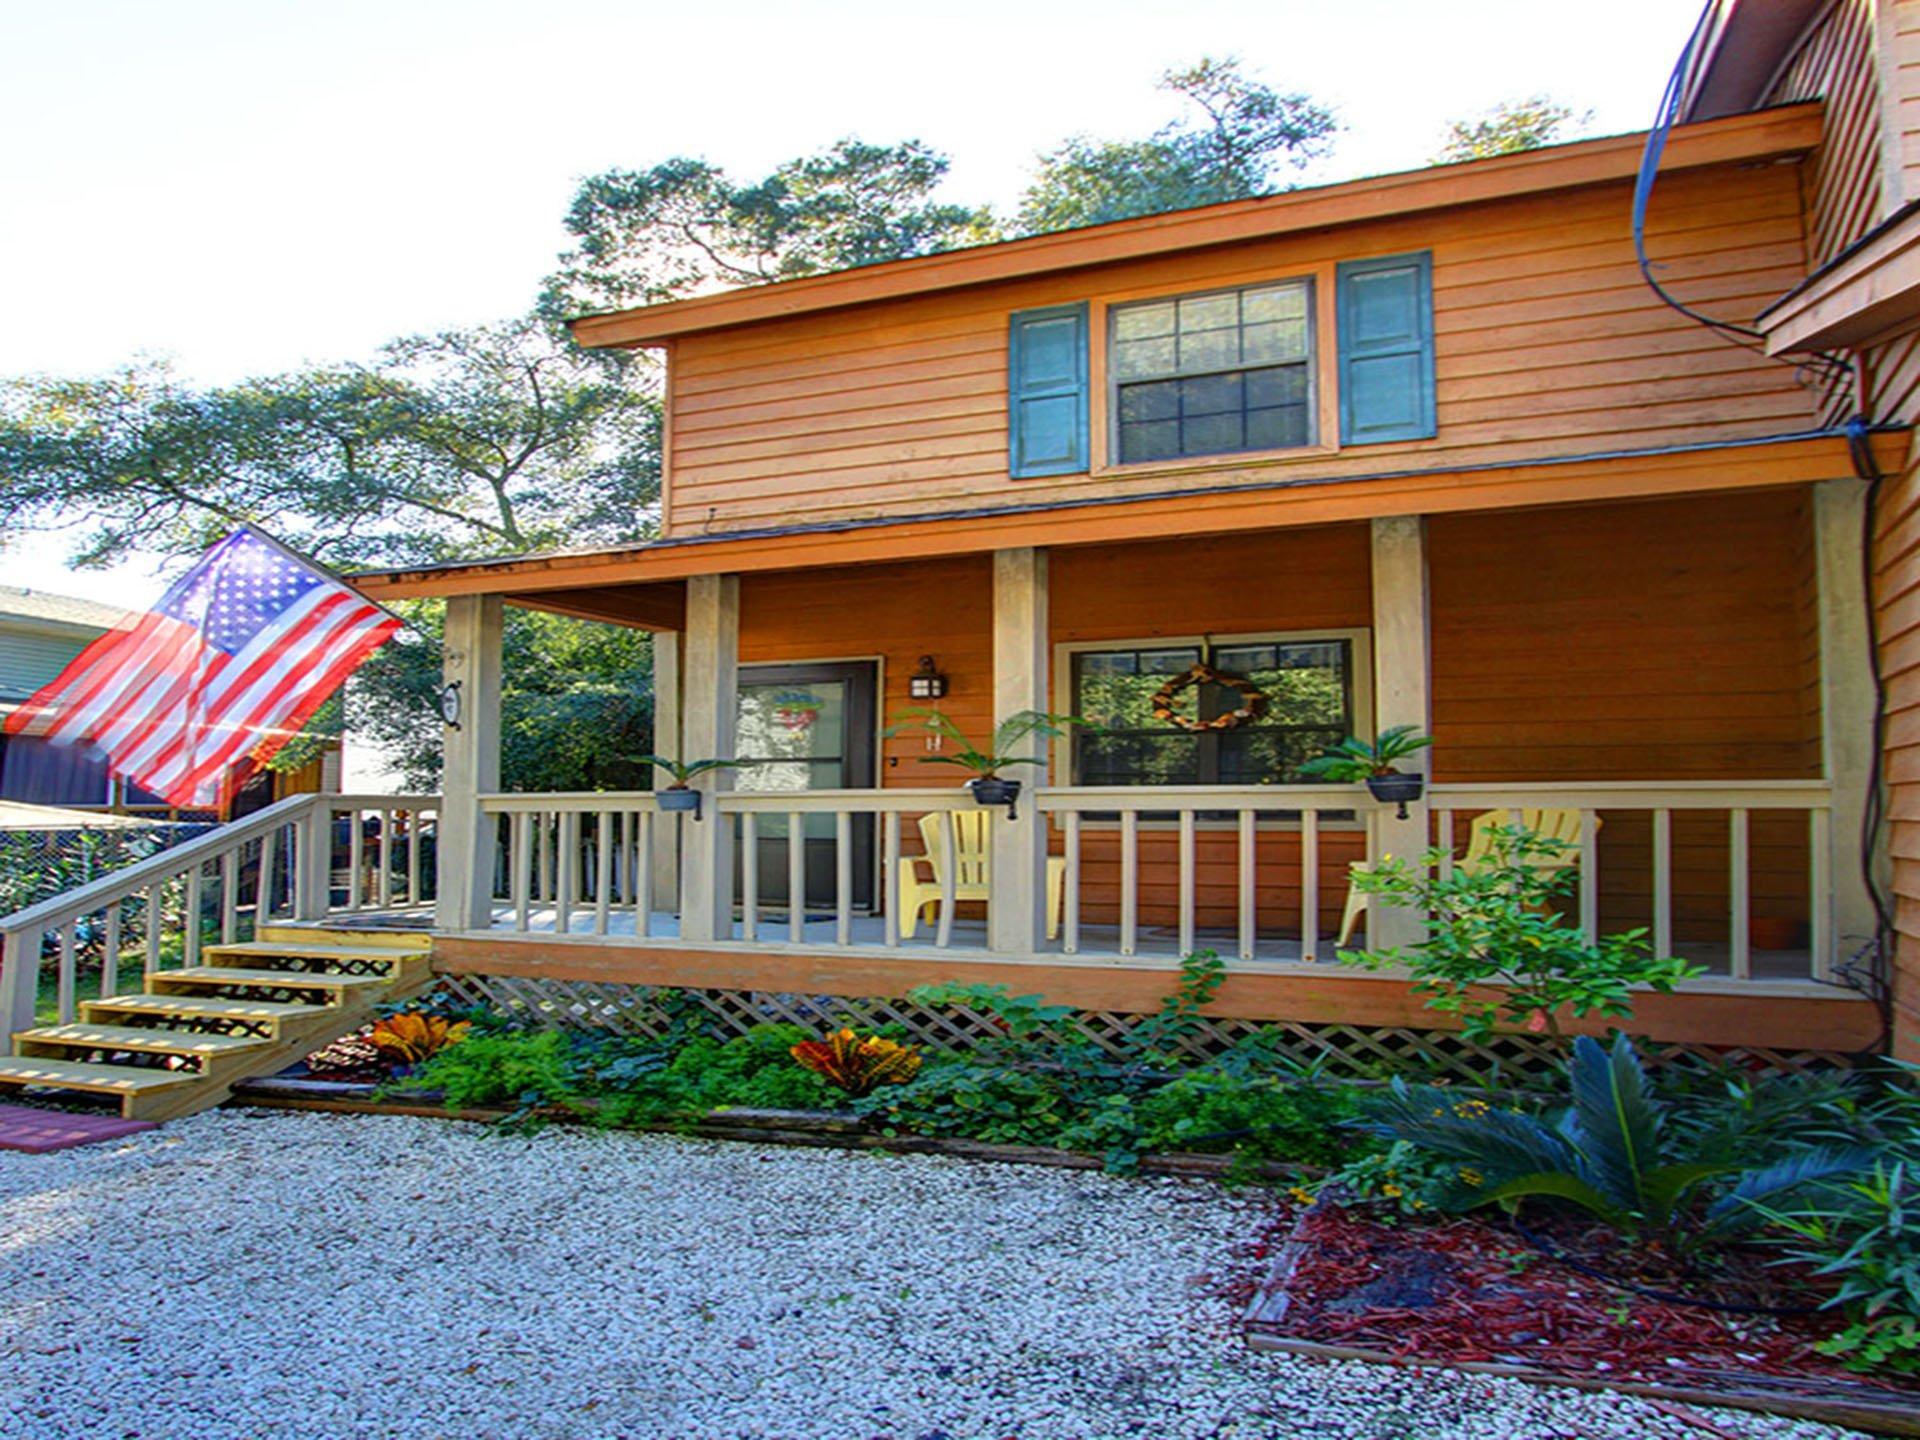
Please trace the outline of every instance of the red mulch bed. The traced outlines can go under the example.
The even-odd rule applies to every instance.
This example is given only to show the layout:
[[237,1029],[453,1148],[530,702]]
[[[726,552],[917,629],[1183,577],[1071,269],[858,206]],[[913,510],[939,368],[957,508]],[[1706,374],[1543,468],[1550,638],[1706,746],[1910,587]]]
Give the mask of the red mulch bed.
[[[1288,1304],[1278,1324],[1260,1327],[1281,1338],[1372,1350],[1404,1360],[1512,1365],[1581,1379],[1683,1385],[1722,1385],[1759,1380],[1768,1390],[1858,1391],[1861,1386],[1920,1397],[1920,1382],[1856,1375],[1812,1349],[1840,1325],[1831,1313],[1738,1314],[1660,1299],[1593,1276],[1548,1255],[1503,1221],[1475,1218],[1389,1225],[1352,1210],[1316,1205],[1285,1238],[1302,1248],[1286,1289]],[[1692,1281],[1699,1299],[1811,1304],[1818,1294],[1784,1287],[1759,1257],[1733,1256],[1722,1275]],[[1612,1274],[1627,1256],[1582,1226],[1562,1221],[1530,1227],[1549,1244]],[[1685,1292],[1686,1279],[1656,1262],[1624,1277],[1649,1289]]]

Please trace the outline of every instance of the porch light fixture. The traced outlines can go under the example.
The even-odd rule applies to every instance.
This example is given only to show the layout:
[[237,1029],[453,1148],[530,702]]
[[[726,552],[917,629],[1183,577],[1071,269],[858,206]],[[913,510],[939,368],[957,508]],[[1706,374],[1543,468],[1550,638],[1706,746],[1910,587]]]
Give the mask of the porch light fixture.
[[462,707],[462,681],[456,680],[443,685],[438,695],[438,710],[443,723],[448,727],[456,730],[461,728]]
[[909,677],[909,696],[917,700],[937,700],[946,697],[948,686],[947,677],[938,671],[934,657],[930,655],[920,657],[918,670]]

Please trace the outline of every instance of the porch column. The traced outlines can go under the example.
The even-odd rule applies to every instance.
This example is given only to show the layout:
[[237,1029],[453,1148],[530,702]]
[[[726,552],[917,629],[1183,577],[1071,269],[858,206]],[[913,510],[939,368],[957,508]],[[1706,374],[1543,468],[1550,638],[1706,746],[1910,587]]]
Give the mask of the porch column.
[[1843,958],[1874,936],[1877,920],[1858,857],[1872,763],[1875,698],[1868,649],[1867,599],[1862,573],[1861,549],[1867,482],[1851,478],[1822,481],[1812,488],[1818,592],[1823,776],[1832,789],[1832,806],[1827,833],[1826,872],[1831,878],[1832,904],[1825,933],[1834,938],[1829,962]]
[[[1373,680],[1376,733],[1394,725],[1412,725],[1427,733],[1431,727],[1429,598],[1424,516],[1397,516],[1372,519]],[[1395,855],[1416,862],[1429,843],[1429,806],[1425,797],[1408,805],[1408,819],[1399,821],[1396,809],[1375,809],[1371,832],[1371,856]],[[1404,908],[1383,906],[1375,898],[1368,910],[1368,943],[1373,949],[1406,945],[1421,939],[1424,927],[1420,916]],[[1408,768],[1432,773],[1424,755],[1408,763]]]
[[[653,753],[669,757],[678,757],[682,745],[680,658],[681,631],[659,630],[652,633],[653,681]],[[673,830],[656,820],[653,853],[653,893],[658,904],[671,904],[678,891],[679,862]],[[671,776],[657,769],[651,778],[656,791],[671,783]]]
[[438,819],[436,927],[444,932],[487,928],[491,925],[495,836],[484,824],[477,796],[499,789],[503,602],[499,595],[454,596],[448,600],[443,645],[444,682],[460,686],[459,725],[443,728],[442,808]]
[[[739,582],[736,575],[708,575],[688,579],[682,707],[681,760],[734,757],[736,743],[738,663]],[[701,820],[681,816],[680,933],[683,939],[697,942],[731,939],[733,923],[732,827],[714,808],[713,796],[732,785],[730,771],[709,772],[692,783],[706,793]]]
[[[994,724],[1021,710],[1048,710],[1049,629],[1047,552],[1041,549],[1028,547],[995,551],[993,577],[994,705],[991,720]],[[1029,954],[1039,952],[1045,933],[1047,827],[1031,792],[1047,780],[1045,764],[1018,767],[1017,773],[1024,783],[1016,820],[1001,815],[991,823],[992,898],[989,905],[989,947],[998,953]],[[1027,742],[1029,752],[1045,756],[1047,746],[1038,739]]]

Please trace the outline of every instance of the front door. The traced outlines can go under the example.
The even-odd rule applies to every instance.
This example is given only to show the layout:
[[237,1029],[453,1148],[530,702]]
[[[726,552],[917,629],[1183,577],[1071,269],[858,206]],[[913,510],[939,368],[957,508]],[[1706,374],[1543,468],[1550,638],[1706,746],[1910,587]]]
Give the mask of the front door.
[[[877,666],[873,661],[819,664],[742,666],[739,675],[736,790],[754,793],[873,788],[876,784]],[[804,817],[805,905],[830,912],[836,903],[835,820],[829,813]],[[757,855],[740,859],[758,866],[758,893],[763,905],[788,906],[788,816],[762,813],[757,823]],[[853,904],[859,909],[872,909],[874,840],[872,816],[855,816],[852,829]]]

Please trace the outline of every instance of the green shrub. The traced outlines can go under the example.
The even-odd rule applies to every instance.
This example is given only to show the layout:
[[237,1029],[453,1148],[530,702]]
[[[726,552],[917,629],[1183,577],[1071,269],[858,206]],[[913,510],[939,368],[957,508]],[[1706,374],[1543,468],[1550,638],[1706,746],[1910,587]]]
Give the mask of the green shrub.
[[472,1033],[461,1043],[441,1051],[392,1088],[405,1092],[440,1091],[448,1109],[576,1103],[578,1096],[579,1070],[568,1037],[556,1030]]
[[1050,1145],[1078,1116],[1078,1109],[1058,1076],[1003,1065],[979,1064],[964,1058],[949,1057],[928,1062],[911,1082],[883,1089],[853,1102],[855,1112],[876,1122],[887,1132],[973,1139],[991,1143]]
[[1358,1091],[1351,1086],[1314,1086],[1273,1079],[1248,1080],[1205,1069],[1190,1073],[1141,1097],[1136,1103],[1141,1148],[1146,1151],[1232,1151],[1256,1159],[1319,1165],[1335,1164],[1354,1150],[1355,1136],[1342,1128],[1360,1114]]
[[[1642,928],[1590,941],[1556,906],[1577,883],[1577,870],[1551,868],[1569,846],[1517,825],[1497,829],[1486,860],[1443,873],[1450,856],[1442,849],[1429,850],[1417,867],[1393,856],[1353,875],[1353,886],[1384,903],[1429,916],[1425,938],[1407,949],[1340,951],[1341,962],[1371,969],[1405,967],[1430,1009],[1459,1015],[1466,1040],[1485,1040],[1500,1022],[1559,1034],[1559,1013],[1629,1018],[1636,985],[1665,993],[1700,970],[1678,958],[1654,956]],[[1488,986],[1501,987],[1489,998]]]

